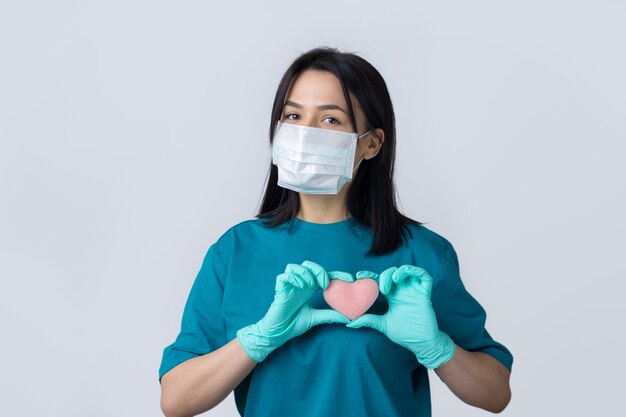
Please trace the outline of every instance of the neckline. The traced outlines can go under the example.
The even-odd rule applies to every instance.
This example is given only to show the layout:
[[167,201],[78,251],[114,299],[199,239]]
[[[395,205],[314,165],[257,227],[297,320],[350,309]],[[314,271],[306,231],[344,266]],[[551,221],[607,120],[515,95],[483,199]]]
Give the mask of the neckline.
[[333,231],[344,231],[349,230],[350,226],[356,223],[356,220],[352,217],[337,222],[327,223],[317,223],[305,221],[299,218],[294,216],[290,221],[296,227],[300,229],[314,231],[320,231],[324,232]]

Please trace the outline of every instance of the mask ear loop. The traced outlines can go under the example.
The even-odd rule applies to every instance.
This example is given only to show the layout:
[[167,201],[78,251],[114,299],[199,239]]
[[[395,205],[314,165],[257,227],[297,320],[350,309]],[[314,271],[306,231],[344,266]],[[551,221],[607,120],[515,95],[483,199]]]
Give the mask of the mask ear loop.
[[[357,140],[372,132],[375,129],[370,129],[369,131],[362,135],[357,138]],[[380,143],[380,141],[378,137],[374,135],[375,140]]]
[[359,139],[363,137],[372,132],[373,129],[370,130],[357,138],[358,139]]

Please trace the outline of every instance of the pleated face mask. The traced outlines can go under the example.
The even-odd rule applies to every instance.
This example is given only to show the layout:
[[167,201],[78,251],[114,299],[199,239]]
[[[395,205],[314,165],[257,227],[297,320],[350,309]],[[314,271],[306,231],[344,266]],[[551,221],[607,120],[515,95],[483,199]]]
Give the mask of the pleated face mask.
[[282,187],[307,194],[337,194],[345,184],[351,180],[354,172],[362,160],[353,168],[357,142],[359,138],[367,135],[370,131],[360,136],[356,133],[347,132],[288,123],[283,123],[279,121],[276,126],[272,149],[272,162],[278,167],[278,185]]

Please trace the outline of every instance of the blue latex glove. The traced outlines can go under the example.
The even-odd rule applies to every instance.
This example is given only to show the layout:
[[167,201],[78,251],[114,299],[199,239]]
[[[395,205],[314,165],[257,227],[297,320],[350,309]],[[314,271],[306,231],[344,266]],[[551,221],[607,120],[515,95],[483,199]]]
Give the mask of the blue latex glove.
[[392,267],[385,270],[380,275],[370,271],[357,271],[356,278],[371,277],[378,282],[380,292],[386,296],[389,306],[388,311],[383,315],[365,314],[345,325],[350,328],[369,327],[375,329],[388,336],[390,340],[408,349],[415,354],[418,361],[429,369],[434,369],[452,358],[456,350],[456,346],[448,334],[439,330],[435,314],[431,302],[431,294],[433,282],[432,277],[422,268],[411,265],[403,265],[397,268]]
[[329,275],[323,267],[311,261],[304,261],[301,265],[288,263],[284,273],[279,274],[276,278],[274,299],[264,317],[256,323],[243,327],[236,332],[237,339],[246,353],[256,362],[261,362],[274,350],[292,338],[300,335],[316,325],[326,323],[349,323],[348,318],[331,309],[315,309],[309,306],[309,299],[315,292],[328,286],[329,280]]

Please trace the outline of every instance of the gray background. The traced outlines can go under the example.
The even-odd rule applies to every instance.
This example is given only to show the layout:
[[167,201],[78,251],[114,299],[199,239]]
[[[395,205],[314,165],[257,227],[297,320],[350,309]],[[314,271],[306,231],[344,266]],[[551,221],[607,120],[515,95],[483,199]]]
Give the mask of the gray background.
[[[296,55],[320,44],[358,53],[373,64],[386,79],[396,111],[398,133],[397,186],[402,210],[450,240],[458,252],[464,284],[487,310],[487,330],[513,351],[512,398],[504,416],[617,415],[622,407],[624,331],[626,172],[625,4],[619,1],[348,2],[344,1],[288,2],[20,1],[0,4],[0,295],[3,416],[160,416],[158,372],[162,351],[177,335],[185,301],[208,246],[233,224],[252,218],[258,206],[270,157],[267,134],[271,104],[280,76]],[[479,416],[491,414],[463,403],[431,372],[433,415]],[[208,415],[236,416],[231,395]]]

